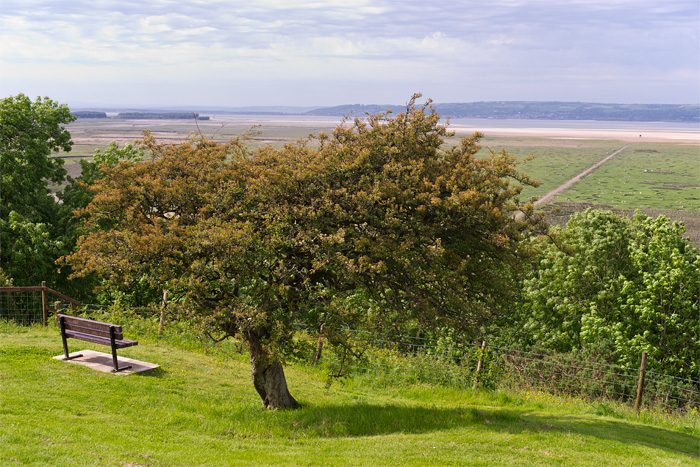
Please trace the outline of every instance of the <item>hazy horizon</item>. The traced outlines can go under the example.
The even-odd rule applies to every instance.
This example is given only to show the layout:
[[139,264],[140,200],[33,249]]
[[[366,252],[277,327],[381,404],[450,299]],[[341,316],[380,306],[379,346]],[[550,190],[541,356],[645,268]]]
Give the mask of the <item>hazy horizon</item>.
[[235,107],[268,106],[323,107],[351,104],[401,105],[417,92],[437,103],[500,101],[577,102],[631,104],[700,104],[700,3],[695,0],[575,0],[496,0],[486,3],[474,1],[362,0],[259,0],[253,3],[236,0],[155,0],[144,3],[133,0],[65,0],[2,0],[0,7],[0,93],[3,97],[23,93],[31,97],[46,96],[71,106],[137,108],[162,107]]
[[[353,103],[348,102],[330,105],[310,105],[306,106],[268,105],[224,106],[208,105],[151,105],[133,106],[114,104],[85,103],[73,101],[74,102],[60,102],[66,104],[73,110],[126,111],[130,110],[139,111],[147,110],[174,111],[208,111],[212,113],[219,113],[248,111],[253,112],[260,111],[277,112],[300,113],[310,110],[350,105],[402,106],[407,102]],[[635,103],[601,102],[574,102],[585,104],[620,105],[700,105],[700,102],[696,103],[688,102],[679,104],[658,102],[642,104]],[[466,104],[485,101],[475,101],[471,102],[432,102],[436,105],[443,104]],[[529,101],[544,103],[571,103],[575,101]],[[523,101],[487,101],[491,102],[525,102]],[[32,98],[40,96],[29,96]]]

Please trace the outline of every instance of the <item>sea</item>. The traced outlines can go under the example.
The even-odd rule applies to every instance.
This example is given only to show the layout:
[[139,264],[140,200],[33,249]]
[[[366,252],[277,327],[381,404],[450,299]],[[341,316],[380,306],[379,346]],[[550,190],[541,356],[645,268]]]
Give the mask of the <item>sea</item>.
[[[700,132],[700,122],[655,122],[619,121],[565,120],[523,119],[488,119],[466,118],[454,118],[449,120],[450,124],[458,126],[475,127],[482,129],[495,128],[538,128],[553,129],[557,128],[591,130],[610,130]],[[266,122],[291,125],[295,124],[324,125],[333,126],[339,124],[343,118],[335,116],[318,116],[285,114],[279,115],[255,114],[201,114],[209,116],[213,122],[219,121],[233,123],[237,121],[244,122],[256,121],[263,124]]]

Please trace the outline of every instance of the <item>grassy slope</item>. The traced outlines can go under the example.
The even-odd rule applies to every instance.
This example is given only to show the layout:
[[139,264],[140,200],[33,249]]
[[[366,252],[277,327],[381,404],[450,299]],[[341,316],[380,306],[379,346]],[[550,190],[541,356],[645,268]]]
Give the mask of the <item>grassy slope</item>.
[[[293,412],[269,412],[264,409],[249,380],[249,367],[244,356],[232,355],[228,358],[179,349],[143,336],[140,346],[122,350],[120,354],[158,364],[162,367],[149,374],[122,376],[107,374],[50,358],[63,352],[56,329],[26,328],[0,327],[0,465],[100,465],[104,466],[245,465],[582,465],[699,465],[700,444],[696,427],[678,431],[665,426],[644,424],[632,419],[596,416],[588,405],[551,405],[534,397],[530,399],[495,393],[470,392],[438,387],[373,388],[360,378],[326,388],[323,373],[292,365],[287,370],[290,387],[305,408]],[[104,351],[104,347],[71,341],[71,350],[89,348]]]

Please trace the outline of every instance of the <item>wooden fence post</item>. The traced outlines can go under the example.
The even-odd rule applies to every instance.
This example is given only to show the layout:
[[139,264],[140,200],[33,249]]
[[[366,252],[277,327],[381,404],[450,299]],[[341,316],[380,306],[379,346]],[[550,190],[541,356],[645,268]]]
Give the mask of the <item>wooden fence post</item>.
[[472,389],[476,389],[478,385],[479,379],[479,375],[481,371],[483,364],[483,360],[487,346],[487,345],[486,341],[482,341],[481,349],[477,366],[473,385]]
[[637,392],[634,409],[637,414],[640,409],[643,396],[644,388],[644,382],[646,369],[647,357],[647,353],[645,350],[642,354],[642,356],[639,375]]
[[48,318],[48,306],[46,292],[46,281],[42,281],[41,300],[42,298],[42,308],[43,326],[45,327],[47,326]]
[[317,366],[321,358],[324,344],[323,331],[325,324],[326,323],[322,323],[319,330],[319,335],[315,357],[314,359],[313,366]]
[[162,306],[160,316],[158,331],[158,335],[162,334],[161,333],[165,318],[165,310],[167,305],[167,301],[169,292],[166,289],[163,293]]

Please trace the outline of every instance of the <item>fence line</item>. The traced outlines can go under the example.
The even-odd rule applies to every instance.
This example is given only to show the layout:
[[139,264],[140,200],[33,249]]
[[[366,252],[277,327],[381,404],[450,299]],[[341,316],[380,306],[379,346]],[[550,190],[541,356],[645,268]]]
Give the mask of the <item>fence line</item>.
[[[353,369],[360,372],[388,372],[411,379],[427,378],[441,367],[435,363],[441,362],[443,374],[434,377],[436,382],[453,379],[458,372],[461,379],[460,384],[465,387],[480,384],[517,389],[527,386],[563,395],[590,398],[605,398],[624,402],[637,402],[637,393],[639,393],[639,405],[649,406],[656,405],[668,410],[687,410],[700,408],[700,381],[644,370],[641,391],[639,383],[640,369],[617,365],[579,360],[574,358],[498,347],[490,347],[480,350],[478,344],[470,344],[443,346],[444,350],[439,352],[440,342],[425,340],[419,345],[377,339],[382,344],[379,348],[412,348],[411,354],[403,356],[410,361],[402,364],[398,360],[388,364],[385,357],[374,355],[367,361],[355,365]],[[434,361],[430,369],[418,369],[409,359],[431,356]],[[481,369],[476,357],[477,352],[484,353],[478,359],[486,369],[479,373]],[[364,331],[356,334],[370,336]],[[464,359],[470,352],[473,357]]]
[[79,306],[80,302],[46,286],[45,280],[41,286],[25,287],[0,287],[0,318],[13,320],[19,324],[28,325],[41,323],[46,326],[50,313],[62,309],[74,309]]
[[[635,406],[660,406],[667,410],[687,410],[700,408],[700,381],[602,362],[591,362],[573,358],[487,345],[409,336],[388,337],[367,331],[344,329],[350,339],[365,347],[365,359],[357,360],[336,359],[338,375],[349,372],[370,373],[379,377],[386,376],[419,382],[443,383],[463,387],[504,387],[512,389],[532,387],[558,394],[590,398],[606,398],[626,403],[635,401]],[[78,302],[47,287],[43,283],[42,287],[0,287],[0,318],[14,320],[21,324],[46,323],[47,313],[76,307]],[[161,327],[164,310],[150,307],[132,308],[120,308],[139,317],[161,317]],[[103,313],[107,307],[94,304],[85,304],[80,306],[83,313]],[[320,337],[315,329],[299,329],[316,342]],[[51,305],[48,301],[47,294],[62,298]]]

